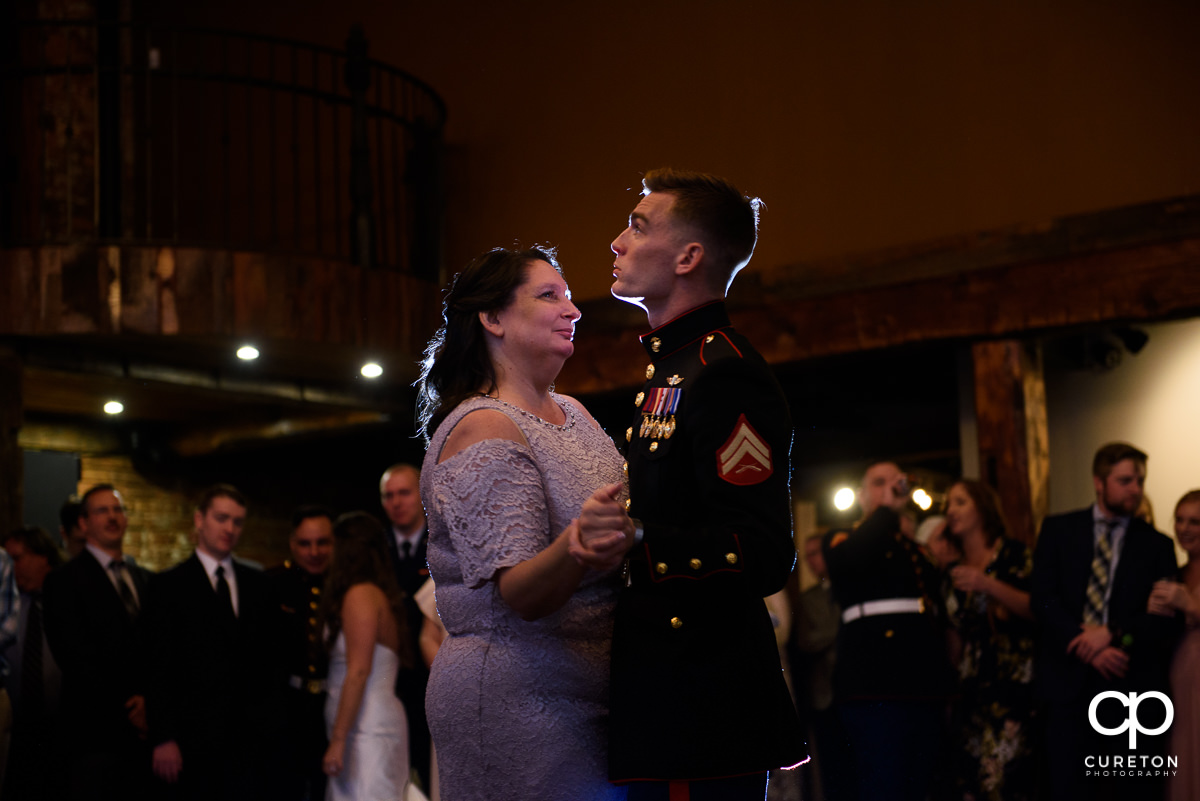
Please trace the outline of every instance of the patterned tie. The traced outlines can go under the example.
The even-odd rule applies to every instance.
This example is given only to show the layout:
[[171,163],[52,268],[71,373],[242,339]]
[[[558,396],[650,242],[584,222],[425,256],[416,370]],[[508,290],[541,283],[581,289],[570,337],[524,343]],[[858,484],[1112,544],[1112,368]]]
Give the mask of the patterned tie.
[[139,612],[139,604],[131,589],[125,576],[127,566],[122,559],[113,559],[108,566],[113,574],[118,592],[122,601],[131,620],[136,618]]
[[1115,522],[1105,519],[1098,522],[1098,536],[1095,547],[1086,593],[1086,602],[1084,610],[1083,621],[1085,625],[1103,625],[1104,620],[1105,598],[1112,559],[1112,552],[1110,538]]
[[225,577],[225,571],[223,565],[218,565],[215,572],[217,579],[216,588],[216,592],[218,603],[222,608],[226,610],[230,617],[236,617],[233,607],[230,587]]
[[43,668],[43,644],[42,611],[40,594],[31,594],[23,647],[20,698],[22,717],[28,720],[40,719],[43,713],[45,704]]

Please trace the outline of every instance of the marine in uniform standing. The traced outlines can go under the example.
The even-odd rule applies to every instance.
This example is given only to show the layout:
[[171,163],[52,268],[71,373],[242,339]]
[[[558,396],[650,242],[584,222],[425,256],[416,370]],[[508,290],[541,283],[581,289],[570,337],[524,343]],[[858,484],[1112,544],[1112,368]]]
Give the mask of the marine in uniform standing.
[[927,797],[935,761],[943,744],[941,721],[947,699],[953,690],[953,676],[947,655],[944,615],[939,614],[937,572],[912,540],[902,533],[899,516],[910,498],[906,477],[895,463],[883,462],[868,467],[858,494],[864,517],[853,530],[835,529],[825,535],[823,550],[834,597],[842,609],[834,681],[835,699],[850,746],[859,800],[922,801]]
[[652,330],[640,338],[649,358],[645,386],[635,399],[632,425],[625,433],[631,516],[636,531],[627,562],[627,585],[618,602],[613,639],[609,762],[612,781],[630,786],[630,799],[763,799],[769,770],[794,765],[806,757],[800,726],[783,678],[774,633],[763,598],[782,589],[795,563],[789,492],[791,425],[786,398],[763,358],[732,328],[723,300],[734,275],[749,261],[757,238],[758,200],[747,198],[725,180],[702,174],[655,169],[645,175],[643,197],[629,217],[629,226],[614,241],[614,296],[645,308]]
[[286,649],[284,656],[289,676],[285,702],[285,741],[282,745],[278,798],[299,801],[319,801],[325,797],[325,777],[321,762],[327,744],[323,714],[326,695],[327,656],[322,646],[317,614],[322,590],[332,555],[333,511],[321,506],[301,506],[292,517],[293,532],[288,540],[292,558],[267,573],[279,600],[285,631],[281,641]]

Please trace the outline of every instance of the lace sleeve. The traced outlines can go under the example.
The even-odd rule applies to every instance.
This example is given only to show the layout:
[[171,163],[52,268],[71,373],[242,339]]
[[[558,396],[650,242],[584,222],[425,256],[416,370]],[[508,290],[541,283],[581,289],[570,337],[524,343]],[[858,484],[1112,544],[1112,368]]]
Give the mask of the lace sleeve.
[[528,446],[507,440],[486,440],[474,444],[437,467],[443,473],[435,482],[435,490],[452,546],[458,557],[464,585],[474,589],[492,579],[500,568],[513,566],[535,556],[549,544],[550,536],[545,492],[540,473]]

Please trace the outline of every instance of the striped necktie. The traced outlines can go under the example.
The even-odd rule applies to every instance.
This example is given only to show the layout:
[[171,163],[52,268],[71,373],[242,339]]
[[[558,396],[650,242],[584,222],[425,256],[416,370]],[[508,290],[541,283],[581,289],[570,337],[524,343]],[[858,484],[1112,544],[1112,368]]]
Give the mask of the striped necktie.
[[113,575],[120,598],[131,620],[136,619],[140,609],[139,604],[126,578],[127,565],[120,559],[114,559],[109,563],[109,568]]
[[1109,581],[1109,576],[1112,560],[1111,533],[1117,521],[1102,519],[1097,523],[1098,533],[1086,593],[1086,603],[1084,608],[1083,621],[1084,625],[1104,625],[1105,600]]

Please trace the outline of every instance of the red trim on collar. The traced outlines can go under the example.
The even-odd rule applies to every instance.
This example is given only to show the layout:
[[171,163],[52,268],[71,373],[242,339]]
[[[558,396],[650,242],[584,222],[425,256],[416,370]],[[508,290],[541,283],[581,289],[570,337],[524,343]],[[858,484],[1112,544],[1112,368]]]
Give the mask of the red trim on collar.
[[[715,335],[720,335],[738,355],[740,359],[744,357],[740,350],[732,342],[723,329],[718,329],[708,333]],[[700,359],[703,365],[707,365],[707,361],[704,357],[704,345],[709,343],[702,342],[700,350]]]

